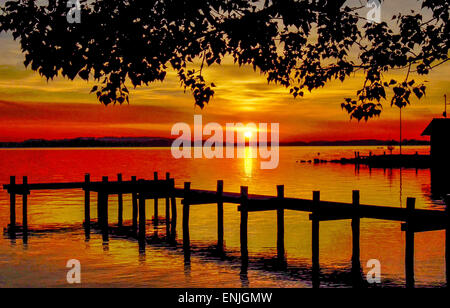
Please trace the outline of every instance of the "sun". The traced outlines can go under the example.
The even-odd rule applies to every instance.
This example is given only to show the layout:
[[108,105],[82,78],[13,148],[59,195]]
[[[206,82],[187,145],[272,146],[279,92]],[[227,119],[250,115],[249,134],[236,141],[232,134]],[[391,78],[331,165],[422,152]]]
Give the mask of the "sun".
[[251,131],[246,131],[244,134],[245,138],[246,138],[250,139],[252,136],[253,135]]

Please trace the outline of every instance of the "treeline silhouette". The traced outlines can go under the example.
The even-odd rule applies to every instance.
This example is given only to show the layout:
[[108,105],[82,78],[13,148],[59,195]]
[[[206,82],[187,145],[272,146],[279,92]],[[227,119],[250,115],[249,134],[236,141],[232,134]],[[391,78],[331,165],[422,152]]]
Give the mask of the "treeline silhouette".
[[[159,137],[102,137],[98,138],[92,137],[79,137],[81,138],[52,140],[38,139],[31,139],[19,142],[0,142],[0,148],[59,148],[96,147],[170,147],[174,139]],[[302,141],[288,142],[280,142],[280,146],[378,146],[399,145],[399,141],[388,140],[364,139],[360,140],[316,141],[306,142]],[[402,141],[402,145],[429,145],[429,141],[411,139]]]

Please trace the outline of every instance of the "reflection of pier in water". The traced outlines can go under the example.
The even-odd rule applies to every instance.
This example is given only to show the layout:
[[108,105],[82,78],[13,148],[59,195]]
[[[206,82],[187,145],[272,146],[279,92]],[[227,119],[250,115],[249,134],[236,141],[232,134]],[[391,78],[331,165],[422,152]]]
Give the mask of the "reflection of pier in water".
[[[231,193],[223,191],[223,181],[218,181],[216,191],[196,190],[191,188],[189,182],[185,183],[183,189],[177,188],[167,172],[165,180],[159,180],[156,171],[153,180],[137,180],[136,176],[129,181],[123,181],[120,174],[117,181],[111,183],[106,176],[99,182],[91,182],[88,174],[83,182],[29,184],[25,176],[22,184],[15,184],[15,177],[11,177],[10,184],[4,186],[10,195],[10,223],[7,234],[14,240],[19,232],[23,236],[23,242],[27,244],[29,232],[27,218],[28,196],[32,190],[81,189],[85,190],[85,217],[83,226],[87,241],[90,237],[91,229],[100,230],[106,248],[111,233],[138,239],[140,252],[145,255],[145,245],[150,244],[161,243],[157,227],[152,237],[147,237],[146,200],[154,200],[154,211],[153,226],[159,226],[158,199],[165,199],[165,242],[173,246],[178,247],[176,231],[177,212],[176,198],[181,198],[183,206],[182,227],[182,246],[186,267],[186,273],[189,273],[191,254],[198,255],[200,250],[190,243],[189,226],[189,214],[191,206],[212,204],[217,204],[217,244],[213,254],[223,259],[231,254],[224,248],[223,209],[224,203],[237,204],[241,219],[240,226],[240,254],[241,278],[245,287],[248,283],[248,269],[259,263],[248,257],[248,213],[259,211],[277,211],[277,250],[275,259],[261,262],[264,267],[271,263],[277,271],[286,272],[288,268],[284,245],[284,210],[309,212],[312,223],[312,267],[310,271],[313,287],[320,287],[320,280],[329,280],[319,262],[319,233],[321,221],[352,220],[352,251],[350,276],[353,286],[358,287],[366,285],[362,276],[360,260],[360,218],[367,218],[389,220],[403,222],[401,228],[406,233],[405,262],[406,284],[408,288],[414,286],[414,233],[446,229],[446,275],[448,285],[450,270],[449,227],[450,219],[447,211],[415,209],[415,198],[408,198],[406,208],[365,205],[360,204],[359,191],[353,191],[353,200],[351,204],[336,202],[320,201],[320,191],[313,192],[313,200],[284,197],[284,185],[277,186],[277,196],[249,195],[247,187],[241,187],[241,193]],[[113,228],[109,225],[108,214],[108,199],[109,195],[118,195],[118,221],[117,228]],[[131,226],[125,226],[123,218],[123,194],[132,194],[132,215]],[[16,195],[21,195],[23,204],[22,226],[17,226],[15,213]],[[97,223],[92,221],[90,215],[90,192],[97,193]],[[296,273],[309,272],[303,267],[299,267]],[[344,270],[338,276],[347,277]]]

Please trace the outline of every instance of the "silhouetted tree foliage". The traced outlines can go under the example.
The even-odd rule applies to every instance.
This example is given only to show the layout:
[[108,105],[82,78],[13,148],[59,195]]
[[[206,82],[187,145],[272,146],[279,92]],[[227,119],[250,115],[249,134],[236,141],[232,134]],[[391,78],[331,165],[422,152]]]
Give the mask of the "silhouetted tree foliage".
[[[358,70],[365,75],[364,83],[355,98],[346,98],[342,106],[353,118],[366,120],[380,114],[388,87],[393,90],[391,105],[403,107],[409,104],[412,93],[420,99],[425,93],[425,86],[411,79],[412,73],[426,75],[436,66],[448,61],[449,43],[449,0],[410,0],[420,2],[423,10],[406,15],[398,14],[394,16],[395,30],[386,23],[371,23],[358,13],[359,7],[341,7],[346,0],[197,0],[81,0],[81,24],[69,24],[66,19],[68,11],[67,0],[49,0],[46,4],[33,0],[6,1],[0,12],[0,31],[10,31],[15,39],[19,39],[25,58],[24,64],[48,79],[61,75],[72,80],[78,76],[84,80],[94,79],[98,84],[91,89],[103,104],[129,102],[128,80],[135,87],[146,85],[156,81],[164,81],[168,70],[176,70],[183,87],[192,91],[196,105],[203,108],[214,94],[214,84],[206,82],[202,75],[203,67],[218,64],[227,56],[231,56],[238,65],[249,65],[266,76],[269,83],[275,83],[286,87],[294,97],[303,96],[305,90],[312,91],[335,79],[343,81]],[[404,80],[396,80],[385,77],[388,71],[404,68],[407,74]],[[426,20],[425,11],[431,12]]]

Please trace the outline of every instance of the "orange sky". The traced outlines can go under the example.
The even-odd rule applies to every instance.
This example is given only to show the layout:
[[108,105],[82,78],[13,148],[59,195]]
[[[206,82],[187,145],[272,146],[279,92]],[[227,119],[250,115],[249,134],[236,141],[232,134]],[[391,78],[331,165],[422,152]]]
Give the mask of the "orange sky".
[[[114,136],[153,136],[170,137],[171,126],[177,122],[193,123],[193,114],[203,114],[203,122],[217,122],[224,125],[229,122],[255,122],[280,123],[280,141],[295,141],[369,139],[399,139],[399,109],[390,107],[389,101],[384,103],[385,108],[380,118],[364,122],[350,121],[347,113],[341,110],[340,105],[345,97],[354,97],[356,90],[362,86],[362,75],[356,75],[344,83],[332,82],[322,89],[306,94],[304,98],[294,100],[287,89],[267,84],[265,77],[247,67],[239,68],[228,61],[223,65],[208,68],[205,73],[207,80],[212,81],[217,85],[215,97],[204,110],[194,106],[194,100],[190,93],[184,93],[173,73],[164,82],[131,91],[130,105],[104,107],[98,102],[95,95],[89,94],[89,90],[95,84],[77,80],[73,82],[58,78],[50,83],[22,65],[23,58],[18,45],[9,35],[2,33],[0,37],[0,108],[0,141],[17,141],[33,138],[55,139],[60,138]],[[443,97],[450,84],[450,62],[437,68],[425,79],[414,77],[416,81],[427,80],[427,96],[421,100],[413,99],[413,105],[403,111],[404,138],[419,139],[421,133],[431,119],[443,113]],[[405,74],[397,70],[396,75],[385,76],[403,79]]]

